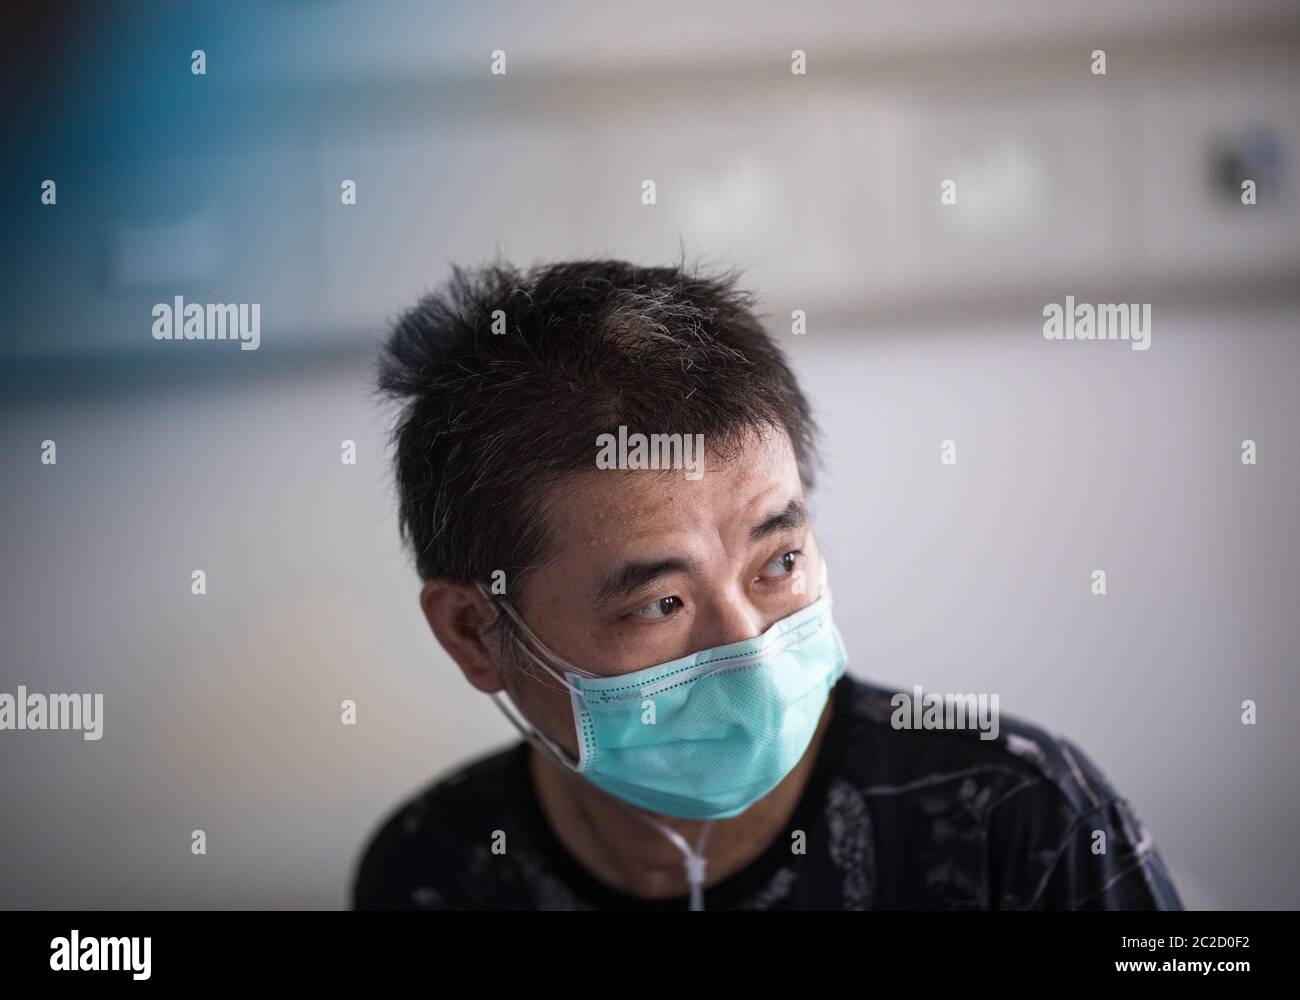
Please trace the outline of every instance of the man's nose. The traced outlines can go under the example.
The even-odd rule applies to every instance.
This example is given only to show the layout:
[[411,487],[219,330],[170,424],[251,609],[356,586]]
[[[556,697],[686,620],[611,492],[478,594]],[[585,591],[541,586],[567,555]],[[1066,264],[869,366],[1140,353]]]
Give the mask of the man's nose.
[[701,623],[703,632],[698,638],[698,648],[713,648],[753,638],[761,634],[773,623],[764,620],[764,615],[744,593],[727,593],[715,597],[711,604],[710,612]]

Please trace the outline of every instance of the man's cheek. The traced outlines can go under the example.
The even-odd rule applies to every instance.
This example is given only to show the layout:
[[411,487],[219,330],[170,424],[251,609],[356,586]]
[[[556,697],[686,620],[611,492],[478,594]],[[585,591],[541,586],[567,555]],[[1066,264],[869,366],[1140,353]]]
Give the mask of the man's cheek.
[[545,734],[560,745],[577,759],[578,751],[570,697],[567,692],[554,690],[558,682],[548,684],[543,680],[527,682],[530,688],[521,694],[523,708],[530,718],[539,721]]

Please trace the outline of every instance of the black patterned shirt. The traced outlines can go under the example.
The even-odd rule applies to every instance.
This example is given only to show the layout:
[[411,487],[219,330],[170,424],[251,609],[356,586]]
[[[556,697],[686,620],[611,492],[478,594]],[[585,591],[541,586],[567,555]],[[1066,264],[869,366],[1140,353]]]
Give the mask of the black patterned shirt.
[[[1028,723],[1002,715],[996,740],[969,729],[895,729],[891,724],[893,691],[845,675],[833,689],[834,709],[807,785],[785,828],[751,864],[704,891],[705,909],[787,910],[1182,909],[1180,899],[1150,836],[1132,809],[1077,746]],[[589,872],[558,839],[542,812],[528,765],[529,743],[523,741],[464,766],[430,786],[387,818],[365,850],[352,893],[357,909],[513,910],[688,909],[688,896],[649,901],[618,891]],[[493,835],[503,830],[507,851],[493,853]]]

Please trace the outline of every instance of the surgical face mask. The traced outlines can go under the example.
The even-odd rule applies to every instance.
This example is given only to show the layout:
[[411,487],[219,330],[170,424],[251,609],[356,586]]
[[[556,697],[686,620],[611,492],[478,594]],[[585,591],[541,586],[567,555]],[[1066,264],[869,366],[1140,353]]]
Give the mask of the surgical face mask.
[[576,761],[560,746],[531,726],[534,734],[564,766],[620,800],[653,812],[688,819],[717,819],[737,816],[777,786],[803,757],[818,726],[832,687],[844,672],[847,659],[842,639],[831,617],[831,596],[824,580],[820,598],[774,625],[760,635],[629,673],[606,677],[569,664],[544,646],[507,600],[500,603],[537,652],[515,636],[523,651],[562,682],[569,692],[579,756]]

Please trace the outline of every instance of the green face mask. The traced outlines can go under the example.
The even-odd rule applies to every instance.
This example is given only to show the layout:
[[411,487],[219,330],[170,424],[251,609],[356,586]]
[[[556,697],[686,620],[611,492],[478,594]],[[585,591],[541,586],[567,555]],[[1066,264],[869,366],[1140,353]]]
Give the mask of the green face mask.
[[626,674],[605,677],[573,666],[546,649],[507,600],[502,606],[538,652],[516,637],[522,649],[535,661],[560,679],[570,692],[579,756],[577,761],[533,726],[532,731],[563,765],[619,799],[655,813],[690,819],[717,819],[738,816],[790,774],[809,746],[832,688],[844,671],[847,659],[842,639],[831,617],[831,594],[824,582],[820,598],[755,637]]

